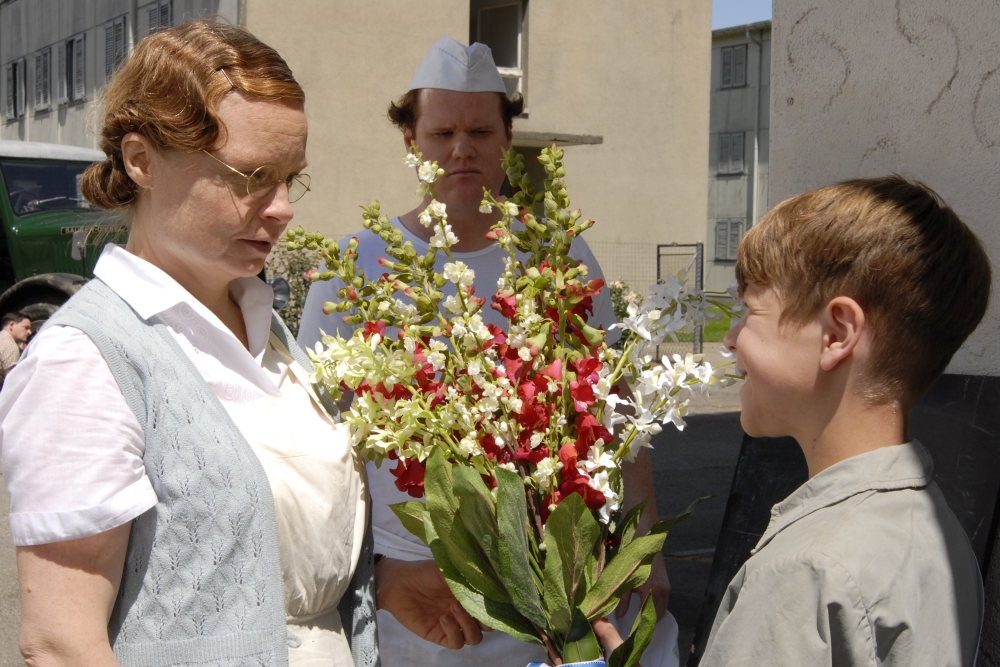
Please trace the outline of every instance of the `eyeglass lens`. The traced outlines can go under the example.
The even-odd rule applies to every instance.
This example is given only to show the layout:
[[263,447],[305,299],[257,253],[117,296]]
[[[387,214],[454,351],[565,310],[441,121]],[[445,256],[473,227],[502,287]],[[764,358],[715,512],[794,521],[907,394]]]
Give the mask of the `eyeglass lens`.
[[[277,170],[272,166],[266,165],[258,168],[250,175],[247,185],[247,191],[251,196],[265,194],[282,179],[278,178]],[[307,174],[291,175],[286,182],[289,202],[293,203],[302,198],[309,189],[310,179]]]

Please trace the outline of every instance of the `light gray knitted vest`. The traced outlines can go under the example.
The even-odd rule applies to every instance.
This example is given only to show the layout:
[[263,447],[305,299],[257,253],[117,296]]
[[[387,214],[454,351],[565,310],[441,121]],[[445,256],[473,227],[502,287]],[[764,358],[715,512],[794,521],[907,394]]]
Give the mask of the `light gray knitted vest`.
[[[145,435],[144,466],[159,502],[133,522],[120,591],[109,625],[109,634],[116,657],[123,667],[263,666],[282,667],[288,664],[288,645],[295,646],[296,638],[287,636],[274,506],[269,484],[261,464],[216,396],[162,323],[144,320],[103,282],[96,278],[83,287],[46,324],[80,328],[99,348]],[[356,667],[379,666],[375,619],[372,538],[369,524],[357,569],[339,608]],[[280,319],[274,314],[271,328],[306,371],[313,368]],[[328,409],[336,410],[324,395]]]

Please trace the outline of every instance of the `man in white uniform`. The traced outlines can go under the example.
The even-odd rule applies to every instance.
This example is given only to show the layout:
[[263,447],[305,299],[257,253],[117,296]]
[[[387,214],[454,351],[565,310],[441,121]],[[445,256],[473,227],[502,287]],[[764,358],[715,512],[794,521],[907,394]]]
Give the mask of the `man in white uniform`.
[[[497,196],[506,176],[501,166],[502,152],[512,145],[512,119],[524,109],[522,99],[509,100],[489,48],[479,43],[468,47],[448,38],[437,40],[419,67],[406,94],[389,108],[389,117],[402,132],[405,150],[415,141],[426,160],[437,161],[445,173],[435,181],[436,198],[447,205],[448,220],[460,242],[452,247],[453,258],[473,268],[481,297],[491,293],[504,269],[505,251],[484,236],[499,218],[497,212],[479,213],[484,187]],[[481,644],[452,652],[425,641],[405,629],[389,614],[379,613],[380,648],[384,664],[519,667],[545,658],[541,648],[521,643],[498,632],[485,634]],[[389,558],[409,561],[432,558],[428,548],[404,528],[388,506],[411,498],[397,489],[388,463],[380,469],[368,464],[375,551]],[[320,330],[349,338],[354,328],[342,322],[342,314],[324,315],[323,303],[338,300],[336,292],[344,286],[337,280],[312,284],[303,311],[297,343],[310,348],[321,338]],[[676,665],[676,623],[666,610],[670,587],[661,555],[657,556],[649,583],[634,593],[653,595],[661,621],[651,651],[668,656],[658,664]],[[657,520],[649,456],[644,449],[634,463],[623,468],[626,483],[625,510],[645,498],[650,498],[639,530],[647,530]],[[359,239],[357,268],[371,280],[386,271],[377,261],[385,254],[385,242],[367,230],[355,234]],[[418,216],[430,202],[429,196],[417,208],[392,220],[421,255],[427,252],[432,231],[419,223]],[[607,341],[614,344],[621,334],[608,328],[616,322],[610,298],[606,291],[595,297],[592,324],[608,330]],[[598,262],[581,237],[573,242],[571,255],[590,267],[590,278],[603,278]],[[637,598],[629,608],[628,597],[620,607],[622,631],[627,633],[639,606]],[[487,307],[481,311],[484,320],[506,328],[507,320],[499,313]],[[440,273],[447,258],[439,252],[436,270]]]

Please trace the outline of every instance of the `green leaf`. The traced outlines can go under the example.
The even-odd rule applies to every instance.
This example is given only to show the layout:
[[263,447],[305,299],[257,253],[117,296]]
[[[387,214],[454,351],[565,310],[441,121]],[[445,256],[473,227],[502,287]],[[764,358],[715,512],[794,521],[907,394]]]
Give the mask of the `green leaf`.
[[389,507],[399,519],[403,526],[410,532],[426,544],[424,517],[426,510],[424,503],[416,500],[413,500],[391,505]]
[[580,606],[589,619],[593,619],[606,615],[618,602],[622,595],[645,582],[650,572],[650,564],[655,554],[661,550],[665,537],[665,533],[657,533],[634,539],[629,545],[619,551],[615,558],[609,561],[595,584],[587,594]]
[[498,467],[494,471],[498,485],[497,516],[499,531],[499,556],[500,562],[499,575],[514,605],[520,613],[540,627],[547,627],[548,623],[543,611],[533,569],[529,561],[528,518],[524,484],[520,474]]
[[713,494],[696,499],[683,512],[672,518],[657,522],[650,530],[649,534],[660,533],[666,533],[669,528],[676,524],[684,521],[692,515],[696,507],[707,500],[713,499],[717,496]]
[[623,548],[627,546],[633,539],[643,512],[647,501],[644,499],[630,510],[621,520],[616,534],[621,538],[619,544],[607,554],[607,559],[610,560]]
[[577,607],[574,611],[572,624],[563,645],[562,656],[564,663],[588,662],[600,659],[603,655],[601,647],[586,616]]
[[453,491],[452,466],[445,458],[441,450],[437,448],[427,460],[424,484],[427,508],[436,533],[452,561],[472,587],[487,598],[504,602],[511,601],[510,595],[500,583],[494,571],[461,520],[459,502]]
[[452,473],[455,493],[460,503],[460,516],[467,529],[483,550],[494,570],[499,570],[500,563],[498,545],[499,534],[493,497],[480,476],[474,469],[461,465],[453,466]]
[[479,621],[495,630],[499,630],[523,642],[542,644],[541,640],[531,623],[520,614],[511,604],[489,599],[471,586],[451,560],[446,548],[438,535],[428,514],[425,514],[426,535],[427,541],[436,562],[456,598],[467,612]]
[[554,628],[561,633],[567,632],[572,619],[570,610],[577,607],[586,595],[587,587],[586,576],[588,561],[601,534],[601,528],[579,494],[571,494],[562,501],[549,517],[545,527],[546,560],[544,582],[546,604],[550,611],[550,617]]
[[634,667],[639,661],[644,651],[648,646],[652,638],[657,621],[655,608],[652,595],[648,595],[645,600],[635,621],[629,636],[611,655],[608,661],[608,667]]

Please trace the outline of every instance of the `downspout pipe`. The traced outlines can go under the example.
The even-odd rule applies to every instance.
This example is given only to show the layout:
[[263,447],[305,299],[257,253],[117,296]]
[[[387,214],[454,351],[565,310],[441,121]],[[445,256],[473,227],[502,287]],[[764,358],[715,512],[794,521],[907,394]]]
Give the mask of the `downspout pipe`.
[[751,34],[749,26],[746,26],[746,38],[758,45],[758,61],[756,87],[753,156],[753,168],[751,192],[750,198],[751,210],[750,222],[752,227],[758,220],[759,156],[759,143],[758,139],[760,127],[760,107],[762,72],[762,32],[760,30],[761,40],[754,39]]

